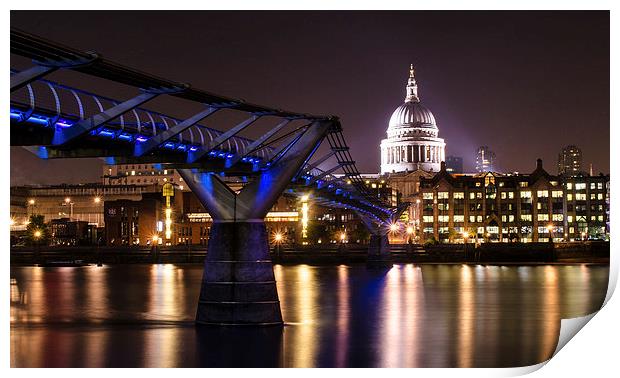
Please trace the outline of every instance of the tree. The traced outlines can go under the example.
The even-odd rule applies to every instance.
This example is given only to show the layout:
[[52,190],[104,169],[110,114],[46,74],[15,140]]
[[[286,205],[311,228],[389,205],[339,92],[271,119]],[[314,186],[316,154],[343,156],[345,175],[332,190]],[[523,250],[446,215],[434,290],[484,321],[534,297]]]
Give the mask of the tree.
[[307,229],[307,240],[309,244],[316,244],[319,239],[324,243],[329,241],[329,234],[326,232],[325,225],[315,222],[309,222]]
[[458,237],[458,233],[454,228],[450,227],[448,230],[448,234],[449,242],[453,243],[456,238]]
[[361,226],[359,224],[357,228],[350,231],[349,240],[352,242],[356,243],[358,242],[363,244],[368,242],[370,238],[370,234],[366,228]]
[[31,215],[27,226],[26,239],[26,244],[31,245],[47,245],[49,242],[49,231],[47,226],[44,221],[44,215]]

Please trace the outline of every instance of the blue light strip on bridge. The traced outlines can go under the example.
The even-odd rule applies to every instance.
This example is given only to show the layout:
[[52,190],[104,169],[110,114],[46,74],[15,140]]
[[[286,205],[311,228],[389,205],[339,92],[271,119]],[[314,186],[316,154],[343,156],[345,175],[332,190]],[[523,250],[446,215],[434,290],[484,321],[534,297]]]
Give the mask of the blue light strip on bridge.
[[[25,122],[34,123],[48,127],[59,126],[64,128],[73,126],[75,122],[64,119],[59,119],[53,126],[51,123],[54,117],[50,117],[38,114],[32,114],[28,115],[20,110],[11,108],[10,111],[10,118],[23,122],[26,117]],[[146,142],[149,138],[148,136],[130,133],[130,132],[102,127],[91,132],[91,135],[104,137],[110,139],[116,139],[127,142],[140,143]],[[185,152],[190,151],[194,152],[199,150],[201,146],[170,141],[165,143],[162,147],[171,150],[176,150]],[[230,159],[235,156],[232,152],[221,150],[213,150],[208,155],[225,159]],[[258,157],[245,157],[241,161],[255,164],[260,162],[262,159]]]

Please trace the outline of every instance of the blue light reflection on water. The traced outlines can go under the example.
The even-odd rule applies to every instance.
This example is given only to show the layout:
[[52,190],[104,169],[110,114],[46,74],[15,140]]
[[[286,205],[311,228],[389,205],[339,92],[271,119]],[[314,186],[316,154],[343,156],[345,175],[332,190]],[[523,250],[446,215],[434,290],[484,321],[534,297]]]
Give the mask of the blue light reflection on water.
[[274,267],[285,324],[284,328],[242,329],[195,327],[193,323],[202,273],[202,266],[180,265],[133,265],[74,268],[11,267],[11,366],[113,366],[118,367],[141,366],[172,367],[213,366],[348,367],[493,367],[530,365],[548,358],[556,347],[560,318],[582,316],[599,308],[606,293],[608,268],[600,266],[523,266],[409,265],[396,265],[390,269],[368,269],[362,265],[319,266],[301,265]]

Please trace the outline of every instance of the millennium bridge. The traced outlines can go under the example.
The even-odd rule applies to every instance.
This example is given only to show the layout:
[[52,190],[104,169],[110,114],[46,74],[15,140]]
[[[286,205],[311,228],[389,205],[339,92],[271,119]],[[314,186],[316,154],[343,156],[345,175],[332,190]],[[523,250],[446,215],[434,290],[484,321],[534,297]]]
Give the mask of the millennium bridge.
[[[32,62],[26,70],[11,69],[10,146],[22,146],[44,159],[103,158],[107,164],[153,164],[170,169],[176,169],[213,219],[206,256],[196,320],[200,324],[231,325],[279,325],[283,323],[273,270],[264,218],[281,194],[286,191],[294,195],[310,195],[314,202],[327,206],[353,209],[371,234],[368,255],[369,265],[389,264],[388,228],[409,205],[391,206],[370,193],[359,173],[345,140],[338,117],[298,113],[249,103],[241,99],[221,96],[178,82],[159,77],[110,61],[98,53],[82,51],[15,29],[11,29],[10,50],[12,55]],[[84,84],[103,80],[130,90],[119,90],[117,99],[99,95],[92,89],[75,87],[44,79],[56,70],[84,77]],[[197,112],[180,119],[143,106],[154,99],[168,96],[199,108]],[[254,140],[242,137],[240,133],[260,124],[268,130]],[[232,191],[224,181],[228,177],[240,178],[245,184],[239,192]],[[217,128],[203,125],[209,117],[218,117]]]

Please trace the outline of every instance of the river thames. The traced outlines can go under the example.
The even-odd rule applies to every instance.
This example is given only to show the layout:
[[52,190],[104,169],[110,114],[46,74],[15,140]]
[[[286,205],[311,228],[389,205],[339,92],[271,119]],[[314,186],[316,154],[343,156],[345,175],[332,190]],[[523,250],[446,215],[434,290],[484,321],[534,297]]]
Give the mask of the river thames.
[[503,367],[532,365],[548,359],[555,350],[562,318],[583,316],[599,309],[606,295],[609,268],[603,265],[546,265],[532,266],[426,265],[398,264],[389,269],[369,269],[364,265],[274,265],[285,327],[256,328],[195,327],[194,322],[202,273],[202,265],[121,265],[74,267],[11,267],[11,337],[11,367],[408,367]]

